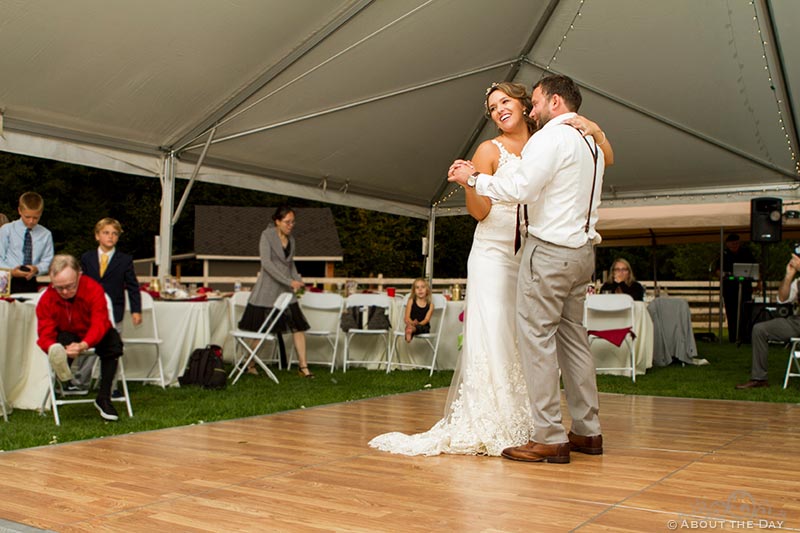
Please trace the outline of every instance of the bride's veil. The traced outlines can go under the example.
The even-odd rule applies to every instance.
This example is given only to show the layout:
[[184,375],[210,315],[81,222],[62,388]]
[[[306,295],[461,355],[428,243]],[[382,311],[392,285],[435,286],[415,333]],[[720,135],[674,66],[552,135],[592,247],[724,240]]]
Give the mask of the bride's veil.
[[464,301],[464,316],[462,332],[462,344],[461,351],[459,352],[455,370],[451,382],[448,393],[444,410],[444,418],[447,419],[451,415],[454,402],[458,397],[460,388],[463,381],[463,370],[465,354],[469,354],[467,344],[467,335],[464,333],[467,327],[466,298]]

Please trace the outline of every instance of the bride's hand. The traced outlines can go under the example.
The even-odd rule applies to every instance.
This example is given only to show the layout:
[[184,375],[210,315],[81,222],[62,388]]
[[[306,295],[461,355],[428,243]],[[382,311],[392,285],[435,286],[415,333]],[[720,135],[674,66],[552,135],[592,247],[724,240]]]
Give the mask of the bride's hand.
[[564,121],[567,124],[576,128],[585,136],[594,136],[600,133],[601,129],[596,123],[580,115],[576,115]]

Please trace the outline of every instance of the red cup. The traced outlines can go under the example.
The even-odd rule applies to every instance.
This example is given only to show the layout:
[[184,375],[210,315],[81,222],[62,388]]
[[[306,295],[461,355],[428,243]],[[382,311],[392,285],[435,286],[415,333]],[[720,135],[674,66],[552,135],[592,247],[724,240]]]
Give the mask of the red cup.
[[395,297],[396,293],[396,289],[393,287],[387,287],[386,291],[388,296],[392,298]]

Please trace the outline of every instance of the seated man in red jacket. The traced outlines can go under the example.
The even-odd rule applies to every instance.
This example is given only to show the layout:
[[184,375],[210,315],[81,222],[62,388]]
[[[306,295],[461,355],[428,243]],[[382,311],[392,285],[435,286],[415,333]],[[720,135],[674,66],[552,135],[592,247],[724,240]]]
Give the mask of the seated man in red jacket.
[[51,284],[42,295],[36,308],[38,323],[38,346],[47,353],[51,364],[59,380],[64,381],[71,379],[70,361],[90,348],[94,348],[101,361],[100,388],[94,404],[103,419],[113,421],[118,420],[118,415],[111,401],[111,386],[118,367],[118,359],[123,353],[123,345],[119,334],[111,323],[105,293],[101,285],[87,276],[82,276],[78,260],[70,255],[57,255],[52,260],[49,271]]

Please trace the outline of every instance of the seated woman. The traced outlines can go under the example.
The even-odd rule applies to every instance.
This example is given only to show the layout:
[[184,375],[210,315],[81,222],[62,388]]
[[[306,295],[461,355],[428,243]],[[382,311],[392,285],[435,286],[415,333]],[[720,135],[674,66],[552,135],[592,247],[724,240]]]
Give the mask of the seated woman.
[[616,258],[611,267],[612,280],[605,283],[601,286],[600,293],[607,293],[628,294],[636,301],[643,301],[645,293],[645,289],[640,283],[636,281],[629,262],[622,258]]

